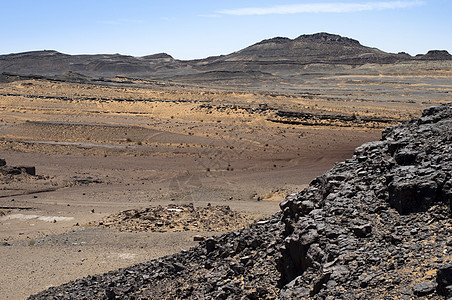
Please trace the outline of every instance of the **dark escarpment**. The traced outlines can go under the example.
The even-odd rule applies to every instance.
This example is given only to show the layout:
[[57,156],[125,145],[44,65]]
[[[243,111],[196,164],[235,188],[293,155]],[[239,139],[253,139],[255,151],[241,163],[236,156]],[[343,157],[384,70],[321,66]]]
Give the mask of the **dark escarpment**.
[[258,221],[248,228],[204,240],[199,246],[183,252],[101,275],[91,276],[43,291],[29,299],[270,299],[409,299],[413,298],[438,299],[452,297],[452,226],[450,222],[452,199],[452,105],[442,105],[426,109],[421,118],[402,125],[385,128],[380,141],[365,144],[357,148],[353,157],[336,165],[329,171],[315,179],[306,190],[288,196],[280,205],[282,211],[267,219]]

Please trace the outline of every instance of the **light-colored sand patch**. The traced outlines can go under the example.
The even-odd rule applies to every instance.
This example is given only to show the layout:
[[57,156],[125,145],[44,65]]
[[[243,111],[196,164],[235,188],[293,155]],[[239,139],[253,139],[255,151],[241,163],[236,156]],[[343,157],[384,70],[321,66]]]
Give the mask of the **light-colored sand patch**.
[[34,215],[16,214],[12,214],[10,215],[4,216],[0,218],[0,220],[10,220],[14,219],[25,220],[30,220],[34,219],[47,222],[55,222],[66,221],[70,221],[74,219],[74,217],[53,216],[46,216]]
[[121,259],[127,260],[131,260],[135,258],[136,256],[136,254],[130,253],[118,253],[118,257]]

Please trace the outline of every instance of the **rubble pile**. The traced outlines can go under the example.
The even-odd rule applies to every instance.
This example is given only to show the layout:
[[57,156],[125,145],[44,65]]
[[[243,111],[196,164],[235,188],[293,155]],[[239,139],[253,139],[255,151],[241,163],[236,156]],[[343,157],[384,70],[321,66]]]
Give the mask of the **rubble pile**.
[[137,232],[148,231],[155,232],[180,231],[216,232],[236,230],[243,228],[252,223],[246,216],[238,212],[231,210],[229,206],[213,206],[209,204],[205,207],[196,207],[191,203],[189,204],[171,204],[166,207],[158,206],[124,211],[118,214],[112,215],[97,223],[101,227],[115,228],[121,231]]

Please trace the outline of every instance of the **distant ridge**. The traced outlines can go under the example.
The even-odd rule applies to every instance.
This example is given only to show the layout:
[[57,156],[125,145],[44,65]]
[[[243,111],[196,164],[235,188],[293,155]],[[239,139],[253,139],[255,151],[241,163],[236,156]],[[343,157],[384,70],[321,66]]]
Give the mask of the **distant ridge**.
[[302,35],[294,39],[283,37],[277,37],[261,41],[234,53],[202,59],[185,61],[174,59],[170,54],[160,53],[139,57],[117,54],[77,55],[64,54],[54,50],[34,51],[4,55],[0,55],[0,73],[9,73],[23,75],[57,76],[73,72],[89,77],[111,76],[160,77],[168,78],[176,76],[180,78],[187,75],[209,72],[246,72],[251,75],[253,71],[274,74],[284,72],[294,72],[302,66],[316,64],[357,66],[370,63],[383,64],[390,64],[404,61],[427,60],[452,60],[452,56],[446,50],[431,50],[426,54],[413,57],[403,52],[396,54],[384,52],[378,49],[361,45],[359,41],[338,35],[323,32],[312,34]]
[[443,50],[429,50],[427,54],[423,55],[417,55],[418,58],[426,60],[450,60],[452,59],[452,55],[447,52],[449,51]]
[[156,53],[158,54],[154,54],[146,56],[140,57],[143,59],[168,59],[173,60],[174,58],[170,55],[166,53]]

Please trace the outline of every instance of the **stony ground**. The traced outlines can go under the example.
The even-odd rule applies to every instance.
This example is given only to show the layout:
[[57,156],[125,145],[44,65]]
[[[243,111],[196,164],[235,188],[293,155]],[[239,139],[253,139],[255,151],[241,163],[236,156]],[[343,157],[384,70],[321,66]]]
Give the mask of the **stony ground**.
[[258,221],[246,229],[207,239],[197,247],[177,254],[98,276],[92,276],[41,292],[29,299],[78,298],[117,299],[170,299],[179,298],[254,299],[265,298],[298,299],[302,298],[323,299],[418,298],[439,299],[452,296],[451,232],[452,228],[450,223],[452,186],[450,176],[452,169],[451,143],[452,105],[444,105],[427,109],[419,120],[385,130],[381,141],[364,144],[355,150],[355,155],[314,180],[308,188],[296,194],[289,195],[281,204],[282,211],[267,219]]

